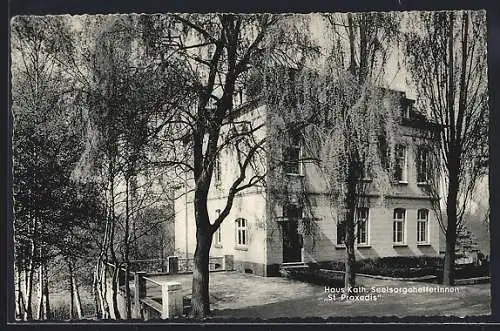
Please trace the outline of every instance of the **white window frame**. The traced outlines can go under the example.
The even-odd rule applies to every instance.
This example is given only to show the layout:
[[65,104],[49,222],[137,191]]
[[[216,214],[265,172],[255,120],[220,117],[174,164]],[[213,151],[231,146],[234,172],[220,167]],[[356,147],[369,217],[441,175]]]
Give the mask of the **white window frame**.
[[[429,216],[429,210],[427,209],[418,209],[417,212],[417,244],[428,244],[429,240],[429,228],[428,224],[429,224],[428,220]],[[423,225],[424,227],[424,231],[422,232],[421,226]],[[424,239],[423,241],[421,237],[422,233],[424,235]]]
[[[396,156],[395,156],[397,160],[403,160],[403,164],[401,167],[401,178],[396,178],[396,180],[400,183],[407,184],[408,182],[408,161],[407,163],[408,150],[407,146],[403,144],[398,144],[396,148]],[[402,149],[404,154],[402,158],[399,154],[399,150]]]
[[[356,241],[358,246],[369,246],[370,241],[369,228],[370,230],[369,220],[370,216],[370,212],[368,207],[361,207],[356,209]],[[365,241],[361,242],[360,243],[360,238],[359,234],[360,230],[360,226],[363,222],[364,226],[365,236]],[[364,218],[361,218],[360,215],[363,210],[366,210],[366,214]]]
[[[406,209],[402,208],[397,208],[393,210],[393,216],[392,237],[393,245],[406,245]],[[401,240],[396,240],[396,233],[399,232],[399,229],[396,229],[396,224],[400,224],[401,230],[400,228],[401,234]],[[400,212],[402,212],[402,217],[398,217],[400,216],[396,214]]]
[[244,248],[248,247],[248,220],[243,218],[237,218],[235,221],[235,246],[238,247]]
[[[220,248],[222,247],[222,234],[221,229],[222,225],[221,223],[216,231],[215,230],[214,237],[214,243],[215,247]],[[217,209],[216,212],[216,217],[217,219],[220,214],[220,209]]]

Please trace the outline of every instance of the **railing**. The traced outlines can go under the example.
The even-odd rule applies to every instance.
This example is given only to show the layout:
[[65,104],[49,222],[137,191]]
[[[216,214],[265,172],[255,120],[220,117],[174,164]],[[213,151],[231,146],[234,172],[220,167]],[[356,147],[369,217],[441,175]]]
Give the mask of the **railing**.
[[143,318],[147,320],[152,319],[161,318],[162,312],[162,283],[154,280],[145,276],[141,278],[145,281],[141,284],[144,286],[144,297],[140,298],[143,310],[142,312]]
[[193,270],[194,262],[194,258],[179,258],[178,261],[178,272],[185,273],[194,271]]
[[[225,266],[225,262],[226,256],[216,256],[214,257],[209,257],[209,271],[232,270],[232,262],[231,264],[231,268],[226,268],[229,266]],[[194,263],[194,258],[178,258],[178,273],[187,273],[193,271]]]
[[[118,263],[118,267],[117,282],[123,296],[125,293],[125,285],[128,281],[130,288],[130,297],[133,302],[133,314],[134,318],[141,318],[148,319],[161,318],[163,319],[181,315],[186,305],[181,294],[181,283],[169,280],[168,275],[172,275],[180,273],[191,273],[193,269],[194,258],[180,258],[175,256],[171,256],[166,259],[160,259],[138,260],[129,262],[129,272],[127,276],[124,263]],[[214,271],[233,270],[233,255],[209,257],[209,271]],[[116,270],[115,265],[111,263],[106,263],[108,275],[112,276]],[[168,276],[160,282],[161,278],[155,279],[148,276],[162,276]]]
[[[129,261],[129,271],[128,280],[132,281],[135,272],[142,271],[150,275],[157,274],[165,274],[188,273],[193,272],[194,258],[180,258],[175,256],[171,256],[165,259],[155,259],[135,260]],[[233,270],[233,259],[232,255],[226,255],[220,256],[209,257],[209,271],[218,271],[227,270],[225,271]],[[126,273],[125,263],[118,263],[119,267],[119,272],[118,277],[120,286],[125,284],[125,271]],[[112,269],[110,271],[115,269],[115,264],[107,262],[106,264]]]
[[182,288],[180,282],[157,281],[143,275],[140,275],[137,282],[139,295],[137,301],[137,307],[142,307],[141,311],[137,311],[137,316],[143,316],[144,319],[162,318],[162,319],[175,317],[183,314],[183,299],[181,290]]
[[158,259],[154,259],[136,260],[130,261],[130,269],[132,272],[139,271],[145,271],[148,273],[163,272],[167,272],[168,260],[167,258],[156,258]]

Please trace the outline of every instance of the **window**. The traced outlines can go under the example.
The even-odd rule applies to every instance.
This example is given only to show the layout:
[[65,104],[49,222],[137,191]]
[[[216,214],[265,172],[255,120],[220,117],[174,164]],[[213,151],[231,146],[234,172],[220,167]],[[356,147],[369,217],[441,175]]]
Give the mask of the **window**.
[[406,147],[402,145],[398,145],[396,148],[395,155],[395,180],[399,181],[400,182],[406,182],[407,180],[407,164],[406,151]]
[[218,153],[215,158],[214,171],[214,176],[216,186],[221,184],[221,171],[220,156]]
[[419,147],[417,150],[416,164],[417,172],[417,183],[426,183],[428,179],[429,167],[429,163],[428,165],[429,160],[428,151],[425,147]]
[[405,230],[404,232],[405,224],[405,213],[406,213],[405,209],[399,209],[399,208],[394,210],[393,223],[393,243],[396,244],[404,244],[405,240]]
[[[221,226],[223,224],[221,224],[214,234],[214,243],[216,247],[222,247],[222,243]],[[220,209],[217,209],[216,212],[216,217],[217,219],[220,214]]]
[[411,118],[414,101],[415,100],[411,100],[404,97],[402,97],[400,102],[401,106],[401,113],[402,117],[407,119]]
[[303,173],[302,172],[300,160],[301,154],[301,148],[300,137],[297,131],[290,134],[289,144],[284,150],[284,158],[283,156],[284,164],[284,172],[287,174],[295,174],[299,175]]
[[236,245],[239,246],[244,246],[248,245],[247,220],[242,218],[238,218],[237,220],[236,218]]
[[426,209],[419,209],[417,212],[417,243],[427,243],[428,239],[427,233],[428,229],[427,225],[428,215],[428,210]]
[[337,224],[337,245],[343,245],[345,244],[346,232],[345,222],[340,222],[338,223]]
[[365,207],[363,208],[358,208],[357,211],[357,243],[361,245],[368,245],[368,221],[369,209]]

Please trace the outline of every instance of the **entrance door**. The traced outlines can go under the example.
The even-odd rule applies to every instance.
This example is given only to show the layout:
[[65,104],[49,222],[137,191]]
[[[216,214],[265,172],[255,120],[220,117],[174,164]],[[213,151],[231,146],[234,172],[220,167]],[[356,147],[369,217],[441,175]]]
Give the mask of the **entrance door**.
[[289,220],[282,223],[283,227],[283,263],[292,262],[301,262],[301,254],[302,242],[300,234],[298,232],[298,220]]

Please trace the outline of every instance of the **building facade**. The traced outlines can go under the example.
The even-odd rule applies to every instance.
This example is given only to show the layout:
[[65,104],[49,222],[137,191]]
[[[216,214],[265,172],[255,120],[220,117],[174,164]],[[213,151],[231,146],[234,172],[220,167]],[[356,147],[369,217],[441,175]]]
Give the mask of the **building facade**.
[[[292,138],[286,147],[287,160],[280,166],[282,174],[279,185],[273,180],[266,181],[268,185],[256,185],[245,190],[236,196],[231,212],[214,235],[210,255],[215,256],[233,254],[235,268],[240,271],[265,276],[279,275],[279,268],[284,263],[305,263],[344,260],[346,255],[344,240],[345,230],[336,209],[332,207],[321,172],[314,163],[301,162],[302,150],[301,142]],[[432,211],[431,197],[425,190],[430,172],[429,154],[426,145],[436,128],[411,110],[411,101],[401,94],[403,117],[401,122],[395,154],[394,180],[389,193],[383,196],[370,191],[365,206],[356,210],[356,235],[355,250],[357,259],[393,256],[439,256],[440,227]],[[179,256],[192,257],[196,246],[194,213],[189,181],[186,179],[186,185],[178,191],[175,206],[175,248]],[[234,180],[236,163],[234,152],[229,148],[220,154],[215,167],[208,207],[213,219],[224,208],[227,197],[227,190]],[[259,139],[270,135],[268,110],[265,105],[254,102],[241,106],[239,122],[248,122],[259,128],[254,134]],[[280,191],[286,185],[285,198],[277,199],[276,191]],[[263,172],[274,173],[265,159]]]

